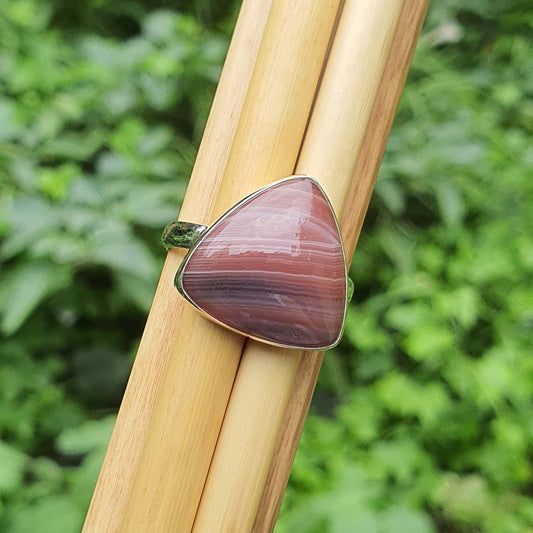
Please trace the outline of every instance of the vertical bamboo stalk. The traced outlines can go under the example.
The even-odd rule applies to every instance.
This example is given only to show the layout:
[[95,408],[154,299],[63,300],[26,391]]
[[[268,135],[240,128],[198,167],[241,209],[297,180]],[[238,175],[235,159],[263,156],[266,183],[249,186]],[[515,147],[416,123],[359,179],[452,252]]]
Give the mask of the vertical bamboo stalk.
[[[182,514],[182,526],[192,523],[226,403],[216,408],[217,393],[227,400],[231,387],[231,383],[204,396],[198,378],[202,369],[202,362],[216,374],[219,369],[217,363],[230,373],[227,380],[231,381],[238,362],[238,356],[232,357],[233,366],[209,359],[209,353],[217,351],[217,338],[221,335],[220,330],[207,323],[198,325],[199,338],[207,339],[206,358],[201,361],[195,359],[201,347],[192,342],[192,348],[181,357],[177,356],[178,346],[177,325],[186,306],[178,296],[173,286],[173,277],[184,255],[184,251],[172,250],[168,254],[147,323],[84,526],[84,532],[113,532],[125,529],[128,504],[138,505],[140,510],[148,510],[135,497],[135,489],[143,480],[136,478],[137,468],[145,456],[158,453],[148,441],[151,422],[160,410],[168,408],[159,401],[167,375],[171,374],[167,382],[173,379],[176,370],[169,367],[169,362],[178,360],[190,373],[183,372],[181,379],[175,379],[174,386],[182,391],[182,397],[193,403],[214,400],[215,422],[211,431],[202,426],[196,427],[188,426],[189,418],[185,413],[181,430],[183,437],[179,445],[186,460],[174,470],[173,475],[182,479],[187,495],[182,494],[176,507]],[[180,214],[181,218],[206,223],[211,220],[213,208],[221,182],[255,63],[271,4],[270,0],[245,0],[241,9],[194,168]],[[219,351],[240,354],[241,341],[235,336],[226,334],[224,351],[219,344],[225,340],[218,340]],[[188,450],[197,450],[202,445],[195,455],[188,456]],[[197,470],[191,471],[185,467],[192,464]],[[140,530],[133,523],[131,531]],[[147,497],[146,502],[148,507],[151,498]],[[185,409],[191,404],[184,401]],[[209,379],[209,373],[201,378]]]
[[[305,0],[291,1],[282,0],[274,3],[265,34],[265,47],[261,49],[237,134],[235,160],[230,156],[227,173],[236,179],[230,183],[229,200],[221,195],[221,213],[245,194],[269,182],[292,173],[298,154],[336,17],[338,5],[330,0]],[[247,470],[251,463],[241,461],[240,476],[234,484],[231,476],[225,477],[226,468],[214,476],[215,484],[206,484],[193,531],[207,532],[226,531],[230,532],[249,531],[255,518],[255,507],[259,503],[264,477],[254,469]],[[281,372],[285,377],[297,369],[289,350],[280,350],[254,342],[257,358],[246,358],[241,364],[247,366],[260,363],[256,373],[268,370],[272,373]],[[229,426],[249,445],[237,447],[253,455],[255,444],[262,438],[247,425],[243,432],[238,431],[239,419],[224,422],[225,431]],[[245,411],[247,405],[256,407],[254,395],[263,400],[263,390],[255,391],[246,386],[238,387],[239,378],[234,386],[238,391],[238,402]],[[264,404],[271,415],[284,411],[288,387],[282,387]],[[271,445],[271,452],[277,434],[269,427],[262,447]],[[260,144],[257,139],[258,131],[269,141]],[[266,475],[269,463],[268,459],[261,464]],[[236,463],[227,464],[231,475]],[[247,415],[253,417],[257,410],[247,410]],[[276,382],[271,382],[270,392],[276,388]],[[256,457],[269,457],[261,451]],[[297,32],[294,24],[295,18],[299,21]],[[219,438],[224,440],[224,431]],[[268,418],[263,411],[264,421]]]
[[[172,250],[168,256],[114,433],[85,526],[85,531],[189,531],[229,396],[245,339],[205,321],[196,311],[184,306],[172,287],[172,278],[183,253]],[[324,0],[301,0],[289,3],[275,0],[270,12],[250,85],[246,89],[248,96],[241,112],[231,104],[231,83],[242,84],[242,79],[229,79],[225,85],[229,116],[221,110],[205,154],[206,164],[199,156],[194,171],[200,166],[206,173],[212,163],[217,173],[213,182],[205,177],[195,183],[191,209],[184,204],[180,217],[201,222],[209,210],[201,206],[217,204],[208,221],[213,219],[247,191],[291,172],[297,157],[337,8],[338,3]],[[238,114],[238,128],[229,143],[232,147],[227,158],[216,156],[216,140],[225,136],[224,127],[234,125],[232,112]],[[239,45],[244,49],[249,46],[244,38]],[[267,78],[278,70],[283,75]],[[250,27],[258,27],[249,16]],[[246,32],[251,42],[255,37]],[[223,141],[221,150],[229,146]]]
[[225,174],[224,186],[221,190],[214,209],[215,216],[221,215],[244,196],[269,183],[291,174],[297,159],[335,20],[340,0],[274,0],[237,131]]
[[193,529],[195,533],[221,532],[248,533],[253,525],[277,438],[279,426],[290,395],[290,386],[295,376],[301,351],[277,348],[253,341],[248,341],[243,356],[215,452]]
[[[140,527],[161,531],[188,530],[190,523],[180,506],[197,497],[199,484],[205,480],[207,448],[212,453],[214,446],[213,435],[218,431],[234,380],[244,341],[243,337],[226,333],[220,328],[209,323],[194,310],[187,308],[182,311],[175,344],[180,348],[170,361],[158,398],[160,407],[154,412],[146,441],[146,450],[139,463],[122,525],[124,531],[136,531]],[[336,4],[330,0],[274,0],[269,15],[253,72],[214,209],[214,217],[225,211],[246,193],[291,172],[298,155],[336,14]],[[235,343],[229,347],[216,342],[218,338],[229,338]],[[184,361],[176,355],[191,355],[192,372],[187,368],[188,358]],[[182,447],[185,437],[195,445]],[[200,439],[209,431],[209,442]],[[197,438],[193,440],[184,431]]]
[[[189,526],[180,507],[197,497],[197,490],[205,478],[207,450],[213,451],[214,445],[213,437],[218,430],[234,379],[244,340],[208,323],[194,310],[187,308],[182,311],[175,342],[179,350],[169,362],[158,398],[159,408],[154,411],[146,441],[146,450],[140,460],[123,521],[123,530],[130,531],[143,527],[164,531],[179,528],[185,531]],[[336,12],[333,2],[324,0],[302,0],[290,2],[274,0],[271,8],[258,55],[214,210],[213,218],[227,209],[246,193],[280,176],[290,173],[295,163],[305,128]],[[235,344],[229,345],[218,340],[229,338]],[[184,447],[183,440],[189,441],[191,445]],[[201,437],[209,434],[208,442]]]
[[[320,355],[296,351],[271,348],[248,340],[241,362],[211,466],[193,531],[249,531],[255,521],[255,531],[266,531],[267,521],[255,520],[267,476],[300,363],[321,362]],[[345,204],[355,166],[390,52],[392,43],[402,10],[403,0],[387,0],[377,3],[371,0],[347,0],[344,7],[299,159],[296,172],[311,174],[318,178],[327,192],[338,213]],[[361,215],[357,210],[344,209],[341,221],[344,225],[351,224]],[[347,243],[350,250],[355,244]]]
[[[414,52],[417,39],[420,32],[427,8],[428,0],[406,0],[403,6],[383,74],[361,144],[349,188],[345,195],[344,203],[339,222],[346,248],[346,256],[350,260],[354,252],[393,121]],[[322,354],[309,354],[301,358],[283,420],[254,525],[253,532],[260,533],[273,530],[305,420],[322,361]],[[359,117],[353,116],[354,122]]]

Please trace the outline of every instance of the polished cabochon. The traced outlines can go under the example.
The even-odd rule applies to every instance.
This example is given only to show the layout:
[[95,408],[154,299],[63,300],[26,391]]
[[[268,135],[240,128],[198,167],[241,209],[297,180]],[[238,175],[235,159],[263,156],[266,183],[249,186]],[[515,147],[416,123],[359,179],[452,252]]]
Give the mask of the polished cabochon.
[[327,349],[336,344],[341,336],[346,311],[347,275],[343,246],[336,219],[329,201],[318,183],[309,176],[292,176],[257,191],[241,201],[206,230],[189,251],[176,275],[176,287],[186,299],[213,320],[247,336],[275,345],[306,349]]

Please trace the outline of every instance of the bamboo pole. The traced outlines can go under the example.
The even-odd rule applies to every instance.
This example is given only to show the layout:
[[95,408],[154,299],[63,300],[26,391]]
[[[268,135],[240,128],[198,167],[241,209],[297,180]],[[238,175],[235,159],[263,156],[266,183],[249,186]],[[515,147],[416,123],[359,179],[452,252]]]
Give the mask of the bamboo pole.
[[[420,32],[427,8],[428,0],[405,0],[383,74],[377,93],[355,165],[339,221],[346,247],[346,256],[350,262],[358,239],[390,131],[414,52],[417,39]],[[253,529],[253,533],[261,533],[273,530],[305,420],[323,357],[315,353],[301,358],[281,427]]]
[[[217,217],[246,194],[265,184],[291,172],[298,155],[337,10],[332,0],[274,0],[268,19],[252,76],[214,209],[213,218]],[[205,478],[205,447],[214,452],[214,441],[208,445],[198,440],[184,452],[181,448],[184,436],[178,431],[185,425],[192,435],[220,429],[222,410],[226,408],[244,342],[244,337],[230,335],[235,344],[225,355],[224,347],[216,344],[218,327],[208,323],[194,310],[187,308],[182,313],[178,336],[181,352],[190,352],[197,362],[200,353],[206,353],[205,365],[191,376],[183,370],[183,362],[176,358],[170,361],[163,389],[159,393],[161,408],[154,413],[147,441],[148,452],[141,458],[123,522],[125,531],[136,531],[139,526],[152,528],[157,531],[189,530],[189,522],[185,523],[183,512],[177,505],[189,501],[187,480],[197,488],[199,484],[194,474],[203,482]],[[199,382],[194,391],[189,387],[176,390],[176,381],[184,376],[189,380],[196,378]],[[213,333],[213,340],[198,337],[200,325],[206,323]],[[201,453],[202,465],[195,464],[194,459],[197,453]],[[209,351],[210,344],[214,346],[215,354]],[[179,476],[173,472],[177,465]],[[174,501],[180,492],[182,497]],[[220,337],[229,337],[221,332]]]
[[[213,368],[204,376],[206,380],[215,377],[218,370],[229,371],[228,381],[238,362],[238,357],[234,357],[231,365],[221,365],[220,358],[209,358],[209,354],[221,349],[221,340],[211,339],[220,335],[219,329],[205,323],[198,324],[199,339],[207,339],[205,352],[201,352],[202,346],[196,346],[187,353],[178,354],[177,325],[186,306],[173,287],[173,277],[184,255],[183,251],[171,250],[168,254],[116,423],[85,522],[83,532],[97,533],[123,531],[128,506],[132,501],[144,508],[135,497],[134,486],[142,481],[135,478],[139,464],[145,455],[157,453],[148,441],[151,422],[159,410],[167,408],[159,400],[167,374],[172,382],[176,370],[169,367],[169,361],[179,360],[186,372],[174,382],[176,390],[181,390],[183,403],[185,409],[203,394],[198,381],[198,373],[205,367]],[[223,176],[271,6],[270,0],[245,0],[241,9],[184,201],[179,215],[184,219],[207,223],[211,220],[213,207]],[[223,404],[216,412],[216,420],[211,431],[204,426],[192,427],[188,416],[183,415],[183,427],[179,429],[183,439],[179,446],[184,455],[205,445],[204,453],[191,454],[188,458],[198,471],[184,471],[184,463],[175,468],[174,475],[182,477],[188,497],[182,498],[176,508],[183,513],[183,524],[192,523],[225,408]],[[236,336],[226,335],[224,353],[240,352],[240,341]],[[199,401],[212,401],[216,408],[217,392],[227,397],[231,386],[226,386],[224,391],[214,387],[213,395],[208,394]],[[205,354],[209,360],[195,358],[197,351]],[[186,395],[193,391],[188,402]]]
[[[271,9],[245,101],[214,210],[214,218],[227,209],[245,194],[278,177],[290,173],[298,153],[335,15],[332,2],[321,0],[290,2],[275,0]],[[210,357],[192,377],[183,370],[183,362],[175,358],[169,362],[168,378],[159,394],[161,408],[154,414],[146,446],[152,453],[145,453],[140,462],[124,520],[124,529],[129,532],[140,526],[163,531],[178,527],[185,529],[183,511],[159,512],[172,506],[172,500],[185,489],[185,494],[178,502],[188,501],[186,479],[196,483],[195,472],[203,482],[205,475],[194,462],[195,454],[200,453],[204,459],[206,444],[197,440],[194,447],[188,447],[185,454],[181,448],[184,436],[178,430],[188,421],[186,428],[194,435],[220,426],[222,412],[215,409],[220,406],[226,407],[244,339],[237,335],[236,344],[226,353],[210,339],[198,338],[200,325],[206,321],[194,311],[187,308],[182,314],[178,335],[181,352],[191,353],[198,367],[198,349]],[[185,375],[189,381],[196,378],[199,382],[193,391],[190,386],[176,390],[175,382]],[[177,465],[182,471],[179,475],[169,474]],[[216,336],[218,328],[206,324]],[[209,345],[214,346],[215,354],[209,352]]]
[[[194,526],[193,531],[204,532],[218,531],[245,532],[252,530],[260,532],[273,528],[273,513],[267,514],[259,507],[269,469],[283,425],[286,411],[293,417],[303,404],[289,404],[299,369],[309,369],[306,390],[312,390],[321,360],[320,355],[272,348],[253,341],[247,341]],[[366,196],[353,205],[347,204],[358,155],[364,139],[388,59],[395,54],[391,47],[404,2],[400,0],[385,0],[377,4],[371,0],[346,0],[315,106],[296,169],[296,173],[307,173],[317,177],[328,194],[337,212],[341,211],[341,224],[345,227],[363,219],[372,187],[366,189]],[[356,233],[345,231],[352,242],[347,242],[347,250],[354,251]],[[278,485],[280,494],[285,487]]]
[[297,159],[335,20],[340,0],[274,0],[265,32],[225,173],[224,184],[215,203],[214,214],[217,218],[246,195],[263,186],[291,174]]
[[[173,251],[169,253],[117,423],[85,525],[85,531],[189,531],[198,502],[238,364],[244,339],[206,321],[193,310],[184,306],[172,287],[172,277],[184,253]],[[212,142],[204,152],[205,163],[199,157],[194,170],[200,165],[203,171],[223,171],[222,179],[205,180],[205,175],[194,187],[194,196],[187,194],[202,205],[190,207],[190,218],[185,203],[180,217],[202,222],[208,206],[215,205],[209,221],[228,208],[245,193],[290,172],[294,166],[304,132],[337,8],[336,2],[321,0],[301,0],[290,3],[274,0],[268,19],[234,138],[230,139],[231,149],[224,169],[224,158],[215,155],[216,141],[239,111],[235,106],[227,106],[235,114],[221,112],[213,126]],[[242,85],[244,80],[228,80],[223,94],[231,103],[232,82]],[[240,45],[245,48],[250,45],[243,39]],[[247,33],[247,38],[253,42],[253,34]],[[210,164],[220,165],[210,170]],[[275,72],[281,74],[269,78]]]

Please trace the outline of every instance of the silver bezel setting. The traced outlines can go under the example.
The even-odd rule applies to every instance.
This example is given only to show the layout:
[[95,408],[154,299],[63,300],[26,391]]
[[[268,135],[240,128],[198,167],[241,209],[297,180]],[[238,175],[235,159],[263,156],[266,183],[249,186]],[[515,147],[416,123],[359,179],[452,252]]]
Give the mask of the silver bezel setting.
[[[348,289],[348,276],[344,246],[337,218],[331,202],[319,182],[311,176],[304,174],[299,175],[292,175],[267,185],[257,190],[245,197],[223,214],[201,234],[185,256],[176,273],[174,283],[179,293],[183,296],[186,301],[192,305],[207,318],[211,321],[239,334],[266,344],[286,348],[308,351],[322,351],[330,349],[337,345],[340,341],[342,337],[344,329],[347,309]],[[345,301],[342,325],[338,336],[334,342],[328,346],[312,348],[301,346],[279,343],[246,333],[222,322],[208,313],[197,305],[189,296],[185,290],[182,283],[183,272],[187,265],[190,258],[196,249],[204,239],[213,230],[228,216],[243,205],[249,202],[266,191],[283,183],[292,180],[306,178],[310,180],[317,186],[324,196],[332,212],[336,227],[340,237],[340,241],[343,258],[345,277]]]

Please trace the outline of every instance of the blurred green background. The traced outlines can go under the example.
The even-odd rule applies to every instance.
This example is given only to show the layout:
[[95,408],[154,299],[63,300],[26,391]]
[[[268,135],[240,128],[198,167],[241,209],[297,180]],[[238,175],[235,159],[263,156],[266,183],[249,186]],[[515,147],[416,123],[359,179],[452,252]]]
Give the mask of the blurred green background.
[[[533,278],[533,4],[528,0],[441,0],[431,5],[351,271],[356,288],[342,344],[327,354],[281,512],[276,532],[327,533],[533,532],[533,359],[532,354]],[[157,245],[162,226],[176,215],[197,150],[238,9],[235,1],[68,0],[0,0],[0,532],[72,533],[80,530],[147,314],[165,252]]]

